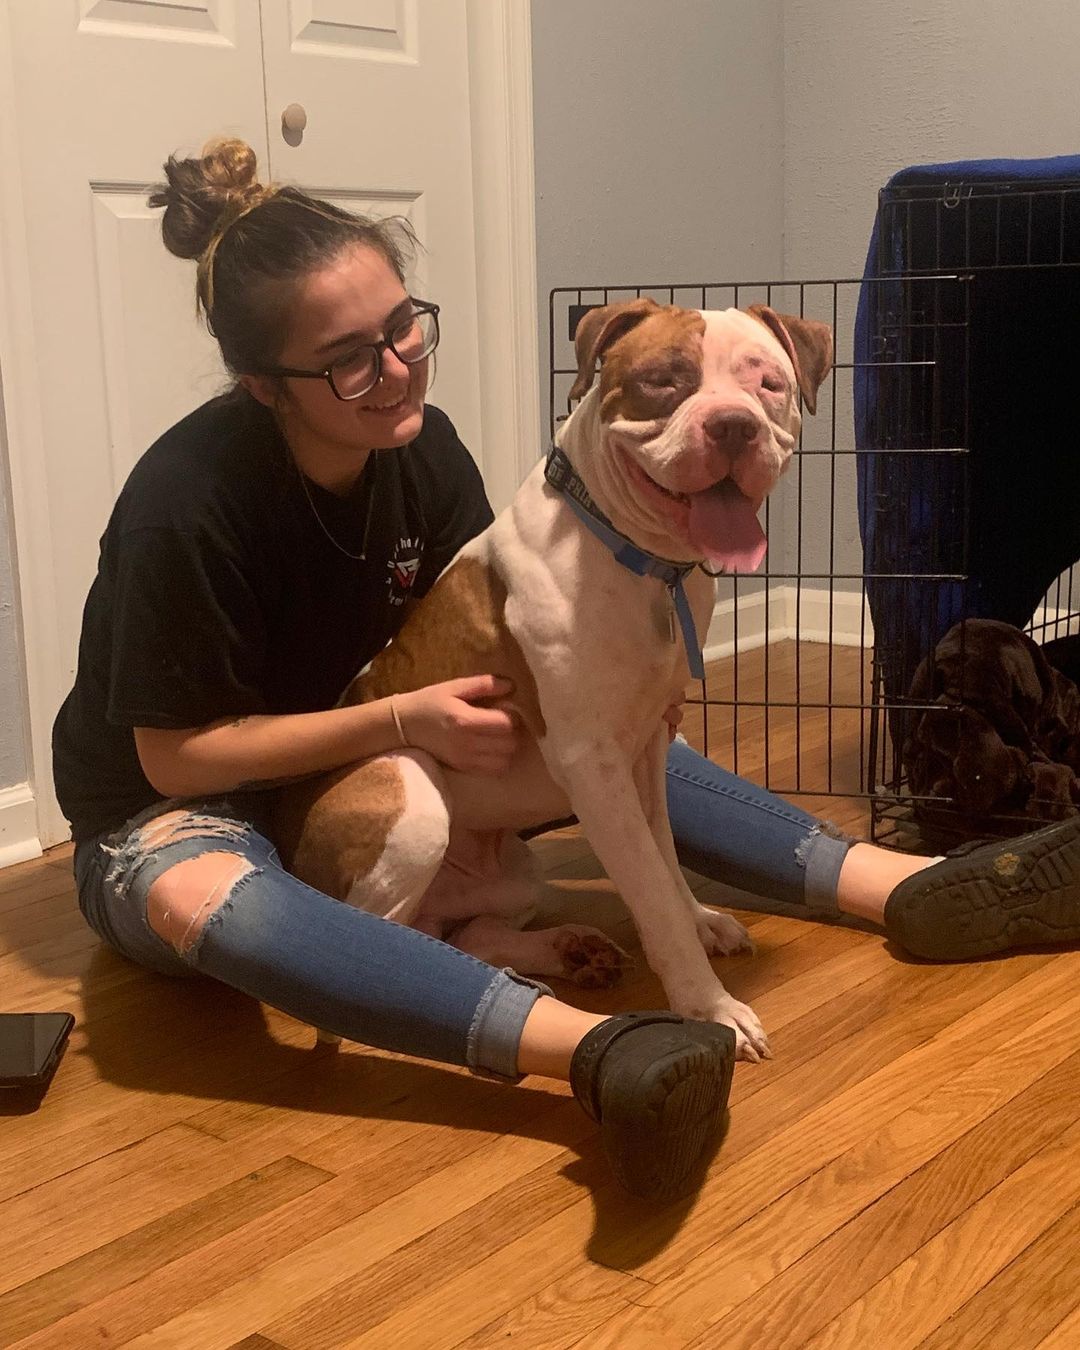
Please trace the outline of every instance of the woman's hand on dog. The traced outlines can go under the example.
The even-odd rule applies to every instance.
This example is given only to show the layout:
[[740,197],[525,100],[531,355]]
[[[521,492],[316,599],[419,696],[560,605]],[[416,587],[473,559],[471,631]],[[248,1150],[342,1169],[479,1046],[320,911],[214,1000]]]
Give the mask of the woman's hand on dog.
[[451,680],[395,697],[403,734],[408,745],[426,751],[443,764],[461,772],[499,775],[507,771],[520,743],[519,719],[512,707],[499,703],[513,692],[513,682],[500,676],[484,674]]

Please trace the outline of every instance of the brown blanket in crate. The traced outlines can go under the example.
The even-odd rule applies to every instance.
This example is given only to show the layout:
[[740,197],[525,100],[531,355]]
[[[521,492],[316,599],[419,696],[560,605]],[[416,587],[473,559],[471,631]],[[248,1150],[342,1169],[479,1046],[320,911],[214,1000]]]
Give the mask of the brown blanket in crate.
[[1080,813],[1080,690],[1049,663],[1043,650],[1030,636],[1009,625],[991,620],[967,620],[951,629],[917,671],[910,692],[913,701],[934,706],[911,712],[902,755],[911,793],[920,798],[951,798],[951,802],[917,802],[916,813],[924,824],[963,833],[1008,835],[1022,832],[1034,822],[1059,819]]

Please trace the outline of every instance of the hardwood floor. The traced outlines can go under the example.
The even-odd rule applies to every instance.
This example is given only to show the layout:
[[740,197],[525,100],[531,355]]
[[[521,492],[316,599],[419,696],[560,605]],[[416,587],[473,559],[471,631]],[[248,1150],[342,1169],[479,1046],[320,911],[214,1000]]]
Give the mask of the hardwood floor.
[[[0,1008],[75,1011],[79,1024],[52,1087],[37,1113],[0,1115],[0,1345],[68,1350],[129,1345],[209,1350],[483,1347],[765,1347],[1080,1347],[1080,952],[1034,953],[962,967],[910,963],[873,934],[747,911],[758,954],[716,963],[733,993],[752,1002],[770,1032],[775,1059],[736,1070],[730,1134],[704,1189],[691,1205],[657,1213],[621,1195],[609,1179],[594,1128],[560,1085],[533,1079],[513,1088],[356,1046],[316,1047],[310,1029],[220,987],[154,977],[102,949],[76,913],[67,849],[0,873]],[[772,777],[820,788],[829,744],[836,786],[857,786],[859,714],[802,713],[798,745],[792,717],[769,714]],[[574,830],[536,841],[559,908],[634,942],[625,913]],[[710,717],[714,753],[737,734],[743,772],[761,766],[764,713],[745,707],[732,733],[721,710]],[[659,986],[640,962],[616,994],[576,994],[582,1005],[607,1010],[658,1005]],[[802,801],[857,832],[866,828],[864,801],[810,798]],[[820,672],[821,650],[807,650],[799,666],[803,700]],[[692,878],[704,900],[737,901],[723,886]],[[770,661],[772,698],[795,672]],[[833,658],[857,688],[855,656]],[[721,692],[731,671],[715,669],[709,693]],[[740,697],[761,697],[743,667]],[[686,727],[700,735],[700,711],[692,709]]]

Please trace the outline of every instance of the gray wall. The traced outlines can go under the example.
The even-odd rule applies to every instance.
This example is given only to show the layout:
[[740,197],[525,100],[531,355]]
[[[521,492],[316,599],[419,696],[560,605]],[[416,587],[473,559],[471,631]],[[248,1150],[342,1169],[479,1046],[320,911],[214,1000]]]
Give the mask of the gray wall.
[[0,789],[25,781],[27,774],[22,686],[21,637],[18,625],[10,540],[13,536],[9,510],[6,449],[3,437],[3,390],[0,384]]
[[790,272],[837,275],[861,271],[874,212],[876,190],[892,172],[911,164],[989,157],[1031,157],[1080,152],[1080,84],[1075,75],[1080,42],[1080,8],[1074,0],[1029,0],[1021,7],[1012,0],[912,0],[900,5],[883,0],[785,0],[784,76],[787,104],[785,143],[785,265]]
[[[540,318],[540,390],[545,433],[549,407],[549,327],[555,329],[555,368],[573,368],[567,310],[574,297],[559,296],[549,324],[549,293],[553,287],[674,285],[778,278],[783,272],[783,61],[781,0],[674,0],[533,0],[532,15],[538,293]],[[772,503],[769,535],[781,539],[789,533],[790,500]],[[556,416],[566,411],[570,374],[557,377],[554,395]],[[656,299],[702,306],[700,290],[675,294],[654,292]],[[703,298],[708,307],[723,308],[735,302],[731,291],[714,291]],[[587,303],[624,297],[628,292],[601,295],[594,291],[580,297]],[[739,303],[766,297],[747,294]]]
[[[1080,6],[1073,0],[1030,0],[1020,8],[1011,0],[915,0],[899,5],[883,0],[784,0],[785,170],[784,174],[785,272],[796,277],[852,277],[861,274],[876,204],[876,191],[895,171],[912,164],[990,157],[1033,157],[1080,152],[1080,83],[1076,78],[1076,55],[1080,48]],[[852,460],[839,460],[840,485],[833,554],[847,565],[859,562]],[[839,376],[836,423],[837,444],[852,446],[850,377]],[[854,287],[842,290],[838,345],[841,357],[849,357],[855,294]],[[829,489],[813,484],[804,498],[804,519],[823,520]],[[815,426],[812,433],[824,437],[828,426]],[[809,545],[823,555],[821,538]]]
[[542,408],[547,409],[548,293],[555,286],[714,281],[779,274],[782,260],[783,152],[781,0],[675,0],[660,6],[649,0],[532,0],[538,290],[541,318]]
[[783,183],[781,0],[676,0],[661,6],[646,0],[533,0],[532,18],[539,295],[545,312],[549,287],[583,282],[724,279],[730,276],[772,274],[781,263]]

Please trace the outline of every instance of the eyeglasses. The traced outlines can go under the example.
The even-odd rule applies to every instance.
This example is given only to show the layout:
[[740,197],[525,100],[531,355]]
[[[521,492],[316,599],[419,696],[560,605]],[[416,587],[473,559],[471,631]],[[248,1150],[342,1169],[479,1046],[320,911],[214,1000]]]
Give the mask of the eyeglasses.
[[282,377],[324,379],[338,400],[347,401],[361,397],[373,388],[381,378],[383,354],[388,348],[405,365],[417,364],[436,349],[440,336],[438,317],[440,308],[438,304],[413,299],[411,312],[404,318],[396,322],[388,335],[379,341],[358,346],[322,370],[309,370],[281,367],[268,367],[252,373]]

